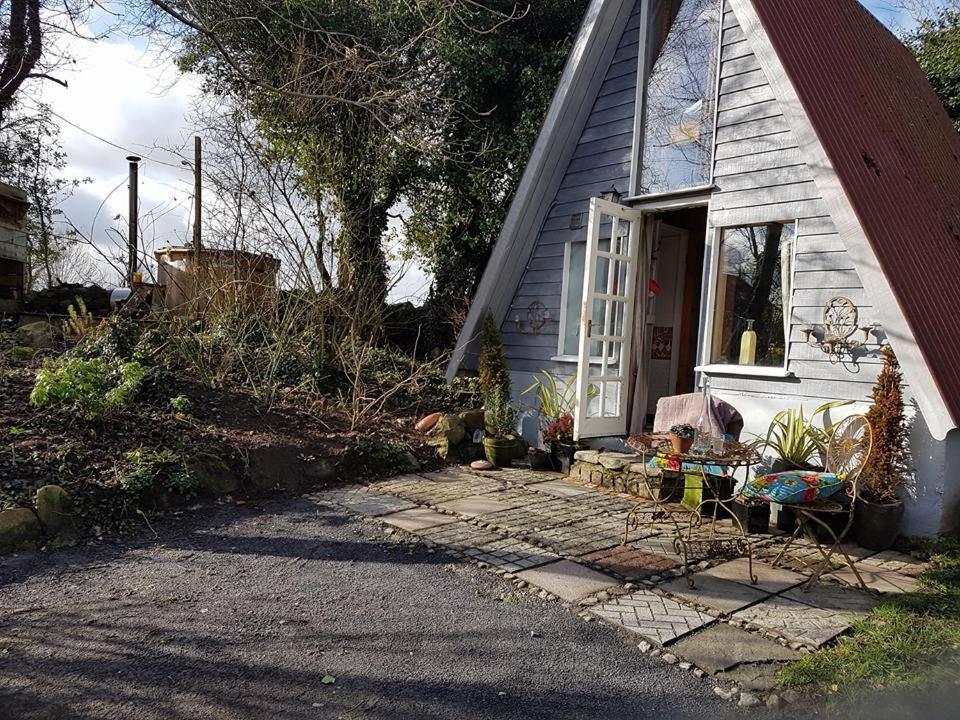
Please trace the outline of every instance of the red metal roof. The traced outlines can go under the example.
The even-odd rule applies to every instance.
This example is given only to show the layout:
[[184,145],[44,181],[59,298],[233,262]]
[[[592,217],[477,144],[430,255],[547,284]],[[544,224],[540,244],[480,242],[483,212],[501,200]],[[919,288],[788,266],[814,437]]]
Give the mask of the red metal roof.
[[960,420],[960,137],[912,54],[856,0],[752,0],[755,10],[794,87],[893,291],[955,424]]

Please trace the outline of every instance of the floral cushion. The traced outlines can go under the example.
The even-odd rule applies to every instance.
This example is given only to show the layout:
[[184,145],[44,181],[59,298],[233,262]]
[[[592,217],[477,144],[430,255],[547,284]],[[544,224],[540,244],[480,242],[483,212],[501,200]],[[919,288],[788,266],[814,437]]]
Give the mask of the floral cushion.
[[826,499],[837,493],[844,486],[845,476],[814,471],[790,471],[781,473],[756,477],[745,484],[741,494],[746,499],[760,499],[783,504],[798,504],[809,503],[819,499]]

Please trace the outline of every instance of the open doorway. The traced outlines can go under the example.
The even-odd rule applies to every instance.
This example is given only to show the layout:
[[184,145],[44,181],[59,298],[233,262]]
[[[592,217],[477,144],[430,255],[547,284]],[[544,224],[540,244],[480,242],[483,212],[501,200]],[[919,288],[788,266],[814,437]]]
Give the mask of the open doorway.
[[700,310],[707,223],[707,207],[701,206],[646,216],[652,224],[651,298],[647,315],[648,360],[647,366],[647,425],[652,426],[658,401],[663,397],[694,392],[700,330]]

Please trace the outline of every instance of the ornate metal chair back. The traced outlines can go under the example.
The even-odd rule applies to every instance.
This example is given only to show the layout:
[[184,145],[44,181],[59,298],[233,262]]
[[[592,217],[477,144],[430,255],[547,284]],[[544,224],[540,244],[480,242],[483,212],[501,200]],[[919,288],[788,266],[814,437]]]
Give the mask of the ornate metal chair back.
[[864,415],[854,415],[846,418],[835,426],[827,449],[826,468],[827,472],[846,475],[847,493],[855,500],[860,476],[872,451],[873,441],[873,432],[869,422]]

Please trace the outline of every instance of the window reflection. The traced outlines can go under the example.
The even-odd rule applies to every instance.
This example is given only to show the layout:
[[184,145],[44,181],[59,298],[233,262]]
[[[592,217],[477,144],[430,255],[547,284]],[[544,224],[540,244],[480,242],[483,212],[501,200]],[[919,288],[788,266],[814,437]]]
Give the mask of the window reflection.
[[662,0],[654,5],[650,42],[654,43],[655,61],[648,77],[645,116],[641,194],[661,193],[705,184],[709,181],[714,127],[716,60],[720,29],[720,0]]
[[766,367],[780,367],[784,365],[789,329],[789,312],[792,289],[792,259],[795,224],[769,223],[762,225],[725,229],[722,234],[714,320],[713,362],[718,364],[751,365]]

